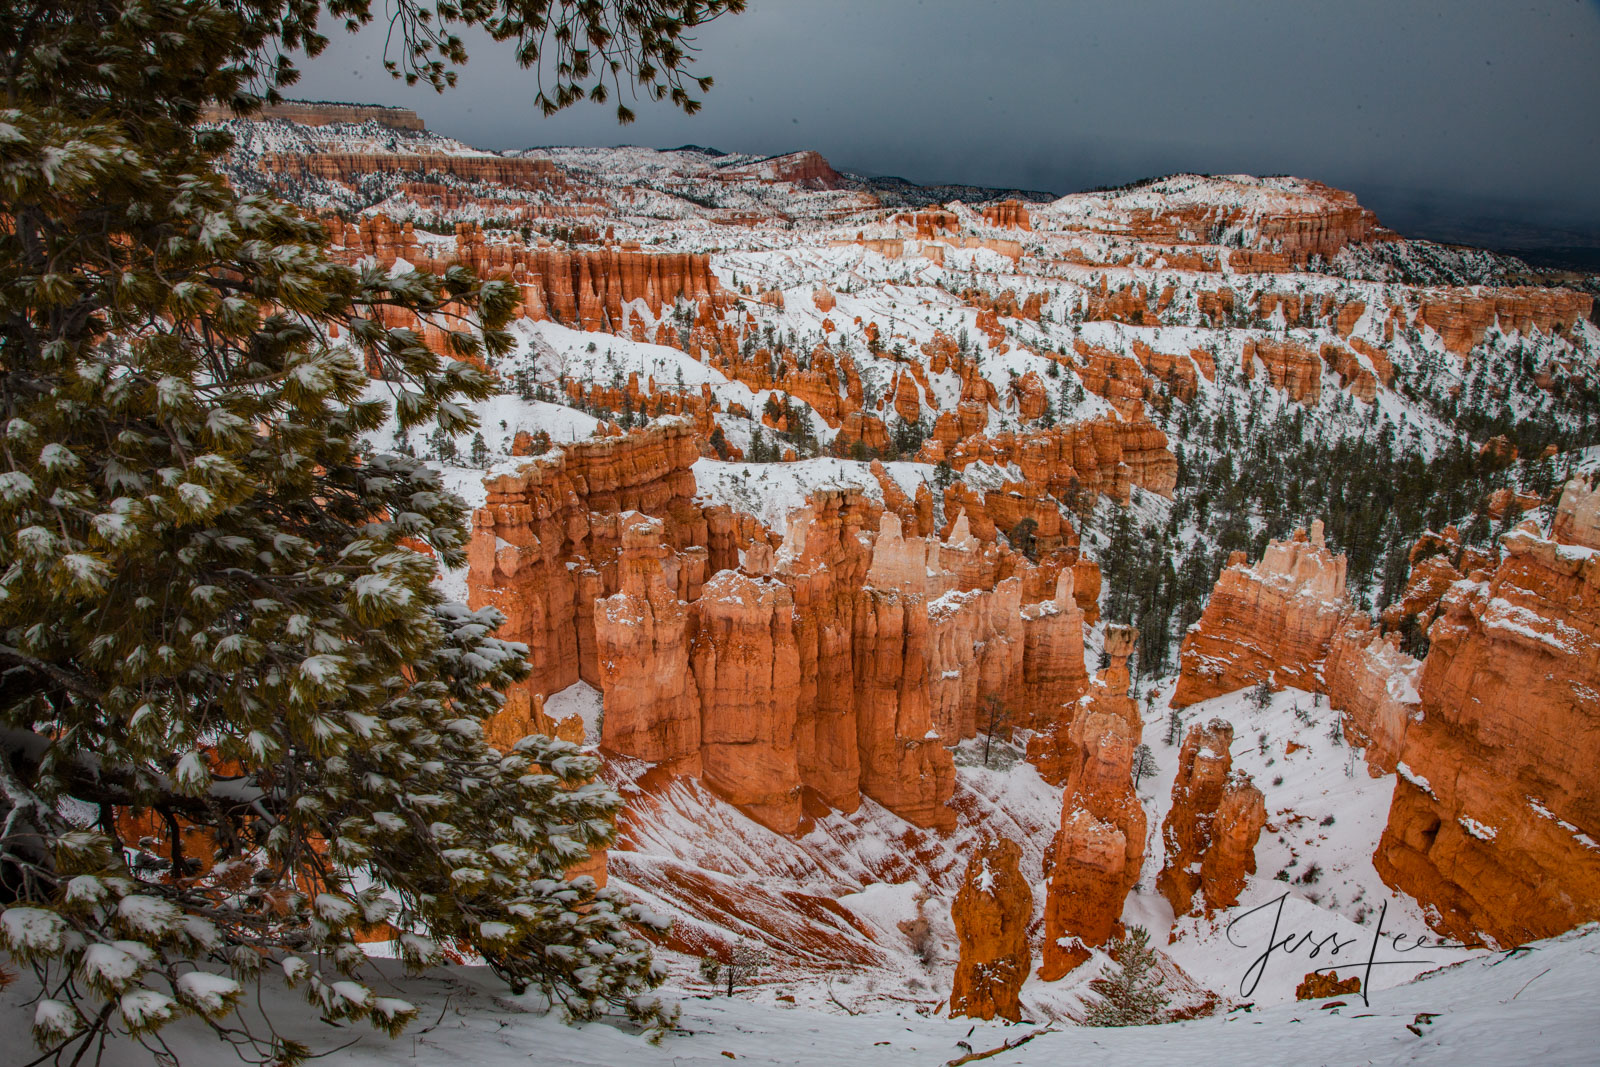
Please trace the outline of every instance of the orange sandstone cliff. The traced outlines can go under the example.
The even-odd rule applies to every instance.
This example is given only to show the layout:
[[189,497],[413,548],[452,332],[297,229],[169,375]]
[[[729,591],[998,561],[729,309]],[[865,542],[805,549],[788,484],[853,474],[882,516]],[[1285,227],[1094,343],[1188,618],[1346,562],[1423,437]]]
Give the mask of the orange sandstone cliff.
[[1267,681],[1275,688],[1290,686],[1323,692],[1322,665],[1344,608],[1346,560],[1327,550],[1320,520],[1309,531],[1297,530],[1289,541],[1271,541],[1260,562],[1246,567],[1242,553],[1236,553],[1222,573],[1200,619],[1182,641],[1180,678],[1171,702],[1177,708]]
[[1600,918],[1600,792],[1594,788],[1594,769],[1600,748],[1600,494],[1576,479],[1563,492],[1551,538],[1542,536],[1531,519],[1503,537],[1504,559],[1486,581],[1456,583],[1442,599],[1420,681],[1420,718],[1408,726],[1388,823],[1374,859],[1386,883],[1414,896],[1436,912],[1438,929],[1456,939],[1515,945]]

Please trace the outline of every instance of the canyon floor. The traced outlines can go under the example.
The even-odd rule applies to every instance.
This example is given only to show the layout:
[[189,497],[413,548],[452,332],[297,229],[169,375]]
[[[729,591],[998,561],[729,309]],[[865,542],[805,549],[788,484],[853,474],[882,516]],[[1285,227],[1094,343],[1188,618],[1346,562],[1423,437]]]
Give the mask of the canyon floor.
[[[1600,1025],[1591,1002],[1600,928],[1590,926],[1556,938],[1442,968],[1374,997],[1370,1006],[1356,998],[1255,1008],[1166,1026],[1108,1029],[977,1022],[921,1014],[906,1005],[854,1015],[779,1001],[779,987],[732,999],[673,988],[665,992],[682,1010],[680,1029],[652,1047],[633,1034],[603,1024],[569,1027],[535,997],[512,998],[490,974],[469,967],[396,985],[422,1008],[422,1020],[399,1040],[336,1028],[310,1019],[296,995],[269,984],[263,998],[284,1033],[333,1052],[324,1062],[359,1065],[468,1063],[488,1067],[535,1063],[559,1067],[600,1064],[712,1065],[731,1061],[770,1065],[904,1064],[928,1067],[1035,1035],[1027,1043],[982,1062],[1033,1067],[1084,1061],[1137,1065],[1184,1061],[1239,1064],[1397,1064],[1444,1062],[1474,1067],[1518,1063],[1573,1065],[1593,1063]],[[165,1034],[186,1063],[218,1062],[213,1038],[184,1023]],[[15,987],[0,994],[0,1016],[14,1034],[27,1026]],[[112,1046],[106,1067],[147,1063],[149,1055],[138,1048]]]

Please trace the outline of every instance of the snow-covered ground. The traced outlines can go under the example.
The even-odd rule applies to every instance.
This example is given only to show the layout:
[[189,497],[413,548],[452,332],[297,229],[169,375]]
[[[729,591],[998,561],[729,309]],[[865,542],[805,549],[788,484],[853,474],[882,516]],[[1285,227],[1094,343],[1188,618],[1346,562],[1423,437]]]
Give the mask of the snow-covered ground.
[[[1600,1041],[1600,1012],[1594,1011],[1593,992],[1600,961],[1600,924],[1556,938],[1444,968],[1373,997],[1370,1006],[1350,997],[1253,1009],[1163,1026],[1115,1029],[982,1023],[932,1016],[907,1005],[852,1016],[836,1007],[786,1002],[793,990],[781,984],[730,998],[669,988],[664,997],[682,1008],[679,1028],[654,1047],[625,1029],[603,1023],[568,1027],[533,994],[512,998],[486,970],[462,967],[419,978],[404,978],[389,960],[374,965],[392,978],[392,990],[420,1007],[419,1019],[394,1042],[365,1028],[321,1023],[297,996],[268,980],[263,999],[280,1031],[329,1054],[319,1062],[346,1067],[469,1064],[479,1067],[692,1066],[744,1062],[763,1065],[936,1065],[1037,1034],[1031,1040],[982,1062],[1002,1067],[1051,1067],[1080,1062],[1167,1067],[1173,1063],[1246,1065],[1451,1063],[1455,1067],[1594,1064]],[[162,1034],[186,1064],[222,1065],[234,1060],[204,1028],[188,1020]],[[12,1036],[7,1062],[24,1063],[29,990],[25,979],[0,992],[0,1027]],[[102,1063],[109,1067],[151,1063],[150,1053],[125,1042],[111,1045]]]
[[[1371,861],[1387,819],[1395,776],[1371,777],[1361,753],[1333,737],[1339,717],[1320,696],[1292,689],[1279,692],[1265,708],[1257,706],[1250,692],[1237,692],[1182,709],[1183,730],[1220,718],[1234,725],[1233,767],[1248,772],[1265,797],[1268,821],[1255,851],[1257,872],[1248,879],[1238,906],[1218,911],[1213,918],[1183,917],[1175,922],[1168,902],[1153,889],[1164,859],[1158,831],[1170,808],[1179,747],[1167,745],[1170,686],[1163,686],[1147,712],[1144,740],[1154,752],[1159,772],[1140,783],[1139,792],[1150,820],[1145,867],[1122,918],[1150,929],[1158,946],[1170,936],[1163,950],[1201,984],[1232,1000],[1271,1004],[1293,1001],[1295,989],[1309,970],[1338,966],[1342,978],[1361,969],[1373,944],[1381,936],[1380,958],[1390,962],[1363,973],[1363,984],[1382,991],[1431,968],[1479,955],[1464,949],[1439,947],[1417,902],[1384,886]],[[1295,951],[1273,951],[1259,972],[1250,968],[1260,954],[1294,933]]]

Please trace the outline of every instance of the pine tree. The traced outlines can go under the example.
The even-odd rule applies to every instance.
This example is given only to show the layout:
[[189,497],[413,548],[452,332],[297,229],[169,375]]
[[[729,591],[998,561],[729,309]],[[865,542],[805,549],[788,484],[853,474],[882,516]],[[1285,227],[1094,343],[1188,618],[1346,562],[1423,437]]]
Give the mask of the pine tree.
[[1263,678],[1251,690],[1251,699],[1257,708],[1264,709],[1271,705],[1274,692],[1268,679]]
[[[447,943],[479,955],[516,990],[537,985],[578,1019],[616,1008],[659,1030],[669,1015],[645,995],[662,977],[635,925],[661,922],[568,869],[613,840],[619,797],[594,781],[598,762],[566,743],[534,735],[504,753],[486,745],[480,725],[527,670],[522,647],[494,638],[500,616],[445,602],[432,582],[436,563],[463,564],[466,508],[424,464],[367,448],[390,404],[367,396],[369,366],[387,383],[402,433],[434,423],[446,437],[474,430],[467,406],[497,388],[472,362],[509,355],[513,289],[463,269],[394,275],[329,260],[322,227],[279,201],[233,190],[214,169],[230,135],[195,127],[206,103],[249,113],[297,78],[287,54],[320,52],[319,6],[250,0],[41,0],[0,19],[6,106],[0,129],[0,589],[0,944],[44,989],[33,1034],[46,1055],[74,1061],[116,1033],[149,1035],[182,1014],[202,1015],[238,1055],[260,1062],[299,1062],[308,1051],[233,1014],[262,967],[280,969],[328,1019],[365,1019],[393,1034],[415,1011],[362,983],[358,933],[387,923],[409,965],[438,962]],[[552,35],[548,58],[562,77],[534,99],[548,111],[601,92],[613,58],[690,111],[678,38],[697,21],[742,7],[740,0],[661,0],[678,18],[640,22],[609,0],[582,6],[576,36]],[[513,0],[429,13],[399,0],[400,76],[445,87],[466,55],[451,29],[493,21],[536,66],[553,0]],[[206,856],[185,855],[182,832],[168,833],[164,872],[126,862],[121,820],[135,808],[210,842]],[[380,314],[394,306],[449,327],[444,359]],[[370,20],[367,0],[336,9],[351,27]]]
[[1165,743],[1169,746],[1177,745],[1183,739],[1183,722],[1181,710],[1177,708],[1170,708],[1168,717],[1167,730],[1165,737]]
[[1006,534],[1012,548],[1032,562],[1037,562],[1038,552],[1036,540],[1037,522],[1033,518],[1024,516]]
[[1135,789],[1137,789],[1143,776],[1156,774],[1160,770],[1155,761],[1153,752],[1147,744],[1142,743],[1135,748],[1131,770]]
[[1069,375],[1062,380],[1058,391],[1057,406],[1058,417],[1063,420],[1070,420],[1084,397],[1082,386],[1075,375]]
[[1164,1021],[1170,998],[1162,988],[1164,979],[1154,972],[1156,961],[1154,950],[1150,948],[1148,931],[1135,925],[1113,942],[1109,951],[1118,964],[1115,968],[1107,968],[1090,986],[1102,998],[1089,1008],[1083,1023],[1089,1026],[1115,1027],[1156,1024]]

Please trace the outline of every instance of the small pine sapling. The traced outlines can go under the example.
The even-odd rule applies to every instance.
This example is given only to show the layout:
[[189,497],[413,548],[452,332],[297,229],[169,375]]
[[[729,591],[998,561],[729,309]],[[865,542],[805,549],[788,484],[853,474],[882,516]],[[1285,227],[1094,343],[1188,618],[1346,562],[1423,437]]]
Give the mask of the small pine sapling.
[[1156,972],[1155,950],[1150,947],[1148,930],[1135,925],[1113,942],[1109,949],[1117,964],[1116,969],[1106,968],[1100,977],[1090,983],[1091,989],[1101,997],[1087,1012],[1083,1024],[1090,1026],[1115,1027],[1157,1024],[1165,1020],[1170,998],[1163,988],[1164,978]]

